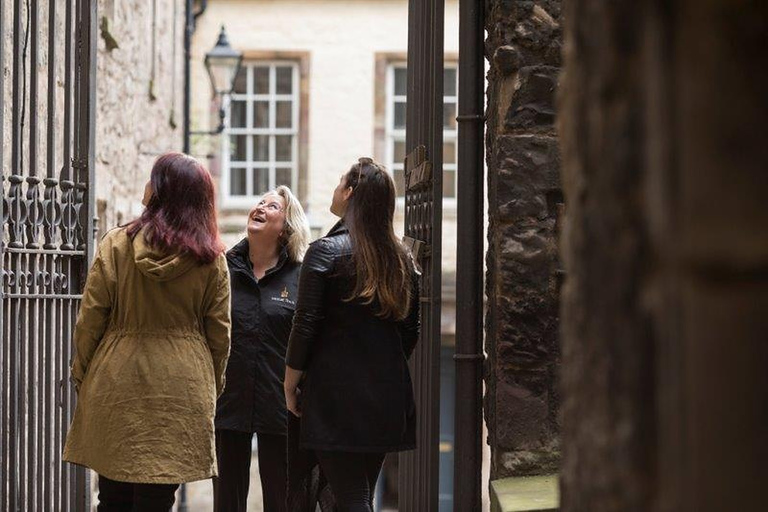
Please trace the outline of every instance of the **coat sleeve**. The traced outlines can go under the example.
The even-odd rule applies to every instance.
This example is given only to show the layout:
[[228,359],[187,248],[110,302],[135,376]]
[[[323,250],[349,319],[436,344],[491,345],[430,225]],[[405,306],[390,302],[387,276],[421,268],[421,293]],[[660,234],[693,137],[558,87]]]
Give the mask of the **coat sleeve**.
[[203,324],[206,338],[212,357],[215,375],[217,396],[221,396],[225,383],[225,372],[230,350],[230,333],[231,327],[230,306],[230,285],[228,271],[224,255],[221,255],[217,261],[217,269],[212,280],[209,284],[204,305]]
[[73,339],[75,351],[71,366],[71,376],[77,390],[79,390],[94,354],[104,334],[109,322],[116,290],[116,271],[111,253],[111,241],[108,233],[98,246],[96,256],[87,277],[74,331]]
[[408,360],[411,356],[419,337],[420,325],[420,298],[419,275],[416,271],[413,271],[411,279],[411,290],[410,288],[411,300],[409,310],[407,316],[400,324],[400,328],[403,350]]
[[333,263],[333,253],[324,239],[321,239],[311,245],[304,258],[299,279],[299,288],[296,308],[293,319],[293,324],[288,344],[286,359],[286,364],[293,369],[305,371],[310,357],[312,344],[319,334],[325,315],[324,304],[327,279]]

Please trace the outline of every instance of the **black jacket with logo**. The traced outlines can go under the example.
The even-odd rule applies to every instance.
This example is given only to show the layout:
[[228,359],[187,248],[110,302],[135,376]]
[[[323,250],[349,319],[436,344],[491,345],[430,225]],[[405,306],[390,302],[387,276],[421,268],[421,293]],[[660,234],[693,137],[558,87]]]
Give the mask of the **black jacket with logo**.
[[286,410],[283,386],[286,350],[296,303],[298,280],[301,264],[290,260],[284,251],[278,263],[259,280],[254,277],[249,255],[249,243],[245,238],[227,253],[231,285],[231,312],[232,322],[230,355],[226,371],[225,389],[217,404],[215,423],[216,429],[221,429],[272,434],[286,434]]
[[411,378],[407,362],[418,340],[419,322],[418,275],[413,271],[411,289],[402,290],[404,300],[410,293],[413,298],[408,316],[402,321],[379,318],[376,304],[365,304],[359,300],[345,301],[354,288],[355,279],[349,235],[346,227],[340,223],[326,236],[311,244],[302,266],[298,302],[286,360],[289,367],[305,371],[301,392],[300,446],[306,449],[363,452],[393,452],[415,448],[415,409]]

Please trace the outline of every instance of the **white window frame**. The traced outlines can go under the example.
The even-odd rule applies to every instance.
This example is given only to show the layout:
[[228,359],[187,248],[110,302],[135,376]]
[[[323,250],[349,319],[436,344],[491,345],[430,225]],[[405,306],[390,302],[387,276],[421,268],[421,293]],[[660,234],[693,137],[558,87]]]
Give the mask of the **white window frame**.
[[[232,164],[230,158],[230,136],[235,135],[246,135],[246,189],[253,192],[253,168],[264,167],[269,169],[269,189],[274,189],[276,184],[276,169],[291,169],[291,189],[297,192],[299,179],[300,85],[299,63],[292,60],[250,60],[242,64],[249,69],[246,76],[246,93],[233,93],[230,100],[246,101],[246,128],[231,128],[231,102],[226,106],[225,127],[221,137],[222,173],[221,189],[222,199],[222,208],[250,208],[260,194],[240,195],[231,195],[231,176]],[[276,162],[274,158],[276,154],[275,135],[292,135],[292,160],[288,162]],[[276,89],[276,67],[292,67],[292,94],[272,94]],[[253,67],[270,67],[270,92],[266,94],[254,94]],[[291,101],[293,106],[292,111],[292,128],[276,128],[276,101]],[[255,101],[269,101],[269,128],[253,128],[253,105]],[[263,162],[253,161],[253,135],[268,135],[270,160]],[[236,168],[244,168],[240,164]]]
[[[401,99],[405,103],[406,95],[395,95],[395,69],[407,69],[407,64],[403,61],[394,61],[387,65],[386,81],[385,138],[385,150],[386,166],[394,175],[395,169],[402,169],[402,162],[394,162],[394,149],[396,140],[405,142],[406,134],[405,128],[399,129],[394,129],[394,104]],[[443,163],[443,171],[453,171],[455,181],[457,177],[457,159],[458,155],[457,136],[458,136],[457,128],[452,130],[443,128],[443,143],[453,141],[456,153],[455,163],[450,164]],[[457,105],[457,116],[458,114],[458,68],[456,64],[445,64],[445,68],[454,69],[457,74],[456,95],[444,96],[444,102],[451,101]],[[443,207],[456,208],[456,197],[443,197]],[[397,196],[398,205],[404,205],[404,196]],[[456,183],[453,190],[457,191]],[[405,191],[398,191],[404,193]]]

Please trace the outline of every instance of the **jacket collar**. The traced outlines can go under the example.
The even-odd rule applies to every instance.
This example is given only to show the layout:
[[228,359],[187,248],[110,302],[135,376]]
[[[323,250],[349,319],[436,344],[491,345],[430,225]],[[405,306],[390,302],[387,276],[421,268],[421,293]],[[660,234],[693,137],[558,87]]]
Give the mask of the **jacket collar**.
[[331,229],[327,234],[326,237],[336,236],[348,233],[348,228],[344,223],[343,219],[337,222]]
[[[227,253],[227,258],[235,269],[246,273],[253,277],[253,270],[249,255],[249,242],[247,238],[244,238],[231,249]],[[274,267],[266,272],[265,277],[278,272],[284,267],[288,260],[288,255],[287,250],[283,248],[279,256],[278,261]]]

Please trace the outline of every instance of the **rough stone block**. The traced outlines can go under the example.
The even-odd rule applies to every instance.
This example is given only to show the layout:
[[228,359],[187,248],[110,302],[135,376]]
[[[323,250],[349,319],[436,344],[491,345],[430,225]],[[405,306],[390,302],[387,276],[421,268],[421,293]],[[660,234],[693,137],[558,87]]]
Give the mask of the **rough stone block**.
[[540,440],[548,430],[547,419],[549,412],[547,393],[535,394],[530,390],[524,387],[501,381],[497,383],[496,394],[496,439],[498,446],[508,449],[536,449],[541,447]]
[[[489,34],[489,41],[492,48],[505,45],[515,46],[519,53],[519,65],[524,66],[540,64],[560,66],[562,53],[561,0],[502,0],[490,2],[486,23]],[[492,50],[488,56],[494,55]]]
[[550,446],[546,446],[538,450],[519,450],[504,452],[500,452],[500,458],[496,473],[498,477],[509,476],[517,476],[532,475],[553,472],[557,472],[559,468],[560,452],[559,447],[554,443]]
[[518,51],[513,45],[504,45],[495,50],[493,61],[496,66],[503,75],[508,75],[513,73],[519,69],[520,56]]
[[559,68],[548,66],[533,66],[519,69],[511,102],[506,114],[505,123],[506,128],[514,130],[536,127],[551,127],[555,119],[555,95],[560,71]]
[[498,167],[498,178],[496,192],[495,214],[501,221],[515,221],[526,216],[541,219],[557,215],[556,204],[561,198],[559,175],[561,160],[557,139],[549,136],[527,135],[506,135],[497,138],[495,160]]

